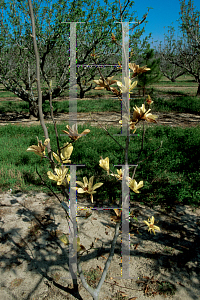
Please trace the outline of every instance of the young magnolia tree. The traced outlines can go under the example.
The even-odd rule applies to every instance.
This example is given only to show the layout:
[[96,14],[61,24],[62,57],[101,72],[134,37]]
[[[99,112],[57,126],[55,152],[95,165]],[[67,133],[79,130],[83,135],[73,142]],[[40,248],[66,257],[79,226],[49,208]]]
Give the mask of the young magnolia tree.
[[[33,48],[34,48],[36,67],[36,77],[38,96],[39,115],[40,121],[44,131],[45,137],[44,143],[38,139],[38,145],[33,145],[28,147],[27,151],[31,151],[38,155],[42,158],[46,158],[50,161],[52,170],[47,172],[48,177],[52,180],[56,181],[57,185],[61,187],[64,196],[66,197],[67,201],[60,201],[66,213],[69,223],[70,231],[74,231],[74,235],[70,241],[65,235],[59,236],[62,242],[70,247],[69,256],[75,264],[76,262],[79,275],[84,286],[94,299],[99,299],[100,290],[104,281],[114,254],[115,247],[119,233],[120,226],[122,217],[122,230],[125,223],[129,225],[129,206],[125,207],[121,199],[119,209],[115,209],[116,217],[115,233],[113,238],[109,256],[106,261],[102,276],[96,289],[89,286],[83,274],[81,266],[81,255],[79,255],[77,261],[72,259],[79,253],[92,250],[93,245],[87,250],[80,242],[80,238],[76,236],[76,216],[73,202],[69,204],[69,185],[71,189],[70,196],[71,199],[73,191],[77,190],[78,193],[89,193],[92,204],[94,200],[93,196],[96,192],[95,190],[103,185],[103,183],[97,183],[93,185],[94,175],[88,180],[85,176],[82,182],[78,181],[76,182],[80,187],[73,186],[76,179],[73,172],[69,174],[65,164],[71,164],[70,156],[73,150],[73,145],[83,136],[90,133],[89,128],[80,134],[74,124],[71,129],[67,124],[68,131],[63,131],[73,142],[67,143],[60,148],[58,134],[53,115],[51,91],[50,92],[50,101],[52,121],[53,121],[56,135],[58,150],[57,154],[51,149],[48,131],[45,125],[42,109],[42,95],[40,79],[40,58],[37,43],[37,38],[34,14],[31,0],[28,0],[30,12],[32,27]],[[125,110],[121,122],[125,126],[126,138],[125,147],[121,145],[115,140],[123,150],[125,165],[125,169],[116,170],[118,174],[110,173],[109,158],[101,158],[98,165],[106,171],[108,176],[113,176],[118,180],[122,180],[122,192],[126,205],[128,204],[129,194],[129,186],[134,193],[139,193],[139,189],[143,187],[143,181],[137,183],[134,177],[136,169],[140,162],[139,160],[142,148],[138,158],[137,164],[131,177],[129,177],[128,168],[129,164],[128,157],[129,148],[130,130],[136,130],[137,124],[141,121],[152,122],[156,123],[156,117],[150,113],[150,109],[146,111],[144,103],[139,109],[136,105],[134,109],[132,117],[130,121],[129,100],[129,94],[137,84],[136,80],[131,81],[128,69],[129,66],[131,70],[133,79],[140,73],[148,72],[148,68],[144,67],[140,68],[137,64],[129,63],[129,57],[125,49],[124,42],[126,33],[122,25],[122,56],[126,66],[122,70],[125,76],[121,82],[117,80],[112,80],[112,77],[105,78],[99,68],[97,68],[101,76],[99,80],[93,82],[98,85],[100,89],[105,89],[115,94],[121,102],[121,96]],[[149,232],[161,231],[159,227],[154,225],[154,216],[152,218],[144,222],[148,227]],[[74,293],[78,291],[77,276],[73,277]],[[121,25],[123,22],[123,11],[120,3],[120,7]],[[95,63],[98,55],[93,51],[92,58]],[[118,89],[111,87],[112,83],[117,83]],[[112,39],[117,44],[119,44],[114,34]],[[73,273],[73,267],[69,264],[69,270]],[[48,150],[48,156],[46,156],[45,151],[46,146]],[[148,99],[148,105],[152,104],[152,100]],[[144,127],[143,130],[143,136],[142,147],[144,143]]]
[[[36,17],[35,22],[35,28],[37,36],[37,42],[40,59],[40,63],[42,98],[42,103],[49,99],[50,91],[50,81],[53,80],[51,91],[52,99],[61,95],[64,91],[69,89],[70,63],[69,57],[70,41],[70,22],[77,22],[77,51],[76,55],[77,59],[77,83],[80,89],[80,97],[83,98],[86,92],[94,88],[93,80],[98,72],[96,67],[84,67],[81,65],[89,65],[93,63],[91,55],[95,49],[99,53],[98,62],[99,65],[108,64],[118,60],[114,57],[119,53],[120,48],[116,48],[110,38],[112,32],[121,41],[121,33],[119,24],[120,18],[116,2],[111,4],[106,0],[104,6],[99,4],[95,7],[91,1],[87,0],[57,1],[47,1],[34,1],[33,6],[33,10]],[[12,92],[20,98],[29,103],[30,114],[36,117],[39,117],[38,103],[34,50],[32,42],[32,35],[28,4],[28,1],[16,0],[2,0],[0,4],[1,24],[0,49],[0,82],[7,90]],[[133,1],[128,1],[123,13],[125,18],[130,22],[135,21],[136,23],[131,25],[135,29],[130,38],[130,47],[132,47],[135,55],[139,54],[139,49],[145,46],[147,38],[140,42],[140,37],[144,31],[144,29],[135,28],[138,24],[145,23],[146,15],[139,22],[132,12]],[[107,77],[120,72],[119,68],[104,68],[103,73]]]
[[195,80],[198,84],[196,96],[200,96],[200,67],[199,69],[200,61],[200,35],[199,22],[200,12],[195,9],[191,0],[189,0],[187,4],[185,0],[180,0],[180,20],[179,18],[180,25],[181,35],[179,39],[175,39],[175,30],[173,27],[169,27],[168,35],[166,35],[166,41],[164,47],[162,48],[161,55],[164,60],[168,61],[172,64],[191,75]]

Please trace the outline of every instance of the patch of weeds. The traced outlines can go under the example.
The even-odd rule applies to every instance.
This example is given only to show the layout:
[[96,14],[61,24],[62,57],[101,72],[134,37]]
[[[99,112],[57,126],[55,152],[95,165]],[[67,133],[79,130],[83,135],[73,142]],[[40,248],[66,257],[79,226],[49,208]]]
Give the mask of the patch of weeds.
[[142,286],[143,291],[146,296],[154,296],[159,294],[162,295],[166,296],[167,295],[174,295],[176,291],[176,286],[173,284],[169,282],[165,281],[159,281],[153,278],[155,277],[153,275],[151,279],[147,276],[143,276],[143,278],[135,282],[140,286]]
[[[83,273],[88,283],[91,287],[96,288],[98,284],[100,279],[101,279],[102,273],[101,268],[97,267],[95,268],[97,269],[92,268],[91,267],[89,271],[83,271]],[[108,279],[108,273],[106,276],[106,279]]]
[[91,287],[96,288],[100,279],[102,275],[102,273],[99,268],[93,269],[95,268],[90,268],[90,270],[88,271],[83,271],[83,273],[88,283]]
[[174,285],[169,282],[163,281],[159,283],[158,284],[158,290],[159,294],[168,295],[174,295],[176,291],[176,289],[175,285]]
[[163,251],[166,253],[172,254],[174,250],[174,248],[170,247],[168,247],[166,246]]

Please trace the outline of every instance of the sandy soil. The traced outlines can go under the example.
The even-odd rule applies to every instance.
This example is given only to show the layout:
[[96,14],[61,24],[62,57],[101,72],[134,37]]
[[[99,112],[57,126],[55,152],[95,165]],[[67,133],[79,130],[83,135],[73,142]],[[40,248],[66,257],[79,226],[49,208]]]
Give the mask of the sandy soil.
[[[113,261],[110,266],[108,275],[100,293],[100,299],[146,299],[150,296],[154,296],[154,300],[167,299],[181,300],[186,299],[200,299],[200,227],[200,208],[195,210],[188,206],[177,206],[168,211],[164,211],[158,206],[153,209],[137,204],[132,203],[130,209],[138,220],[137,224],[133,219],[130,224],[130,279],[120,278],[121,270],[121,234],[118,238]],[[32,300],[69,299],[92,299],[91,295],[83,287],[79,278],[79,295],[75,295],[72,289],[72,281],[69,274],[68,247],[61,242],[58,237],[64,233],[69,235],[69,228],[62,207],[56,198],[50,194],[38,193],[23,194],[19,191],[16,195],[9,192],[0,195],[0,219],[1,225],[0,234],[0,299],[5,300],[28,299]],[[86,210],[77,210],[79,235],[82,244],[88,249],[94,242],[94,247],[100,250],[91,249],[88,253],[84,253],[82,257],[82,269],[88,272],[89,283],[93,286],[100,278],[106,260],[108,256],[114,231],[115,222],[110,219],[115,215],[113,209],[101,211],[91,209],[92,215],[85,220]],[[147,227],[142,221],[153,215],[161,231],[154,235],[147,232]],[[78,207],[98,207],[98,199],[93,205],[83,197],[78,199]]]
[[[157,124],[152,123],[147,126],[154,126],[159,125],[170,126],[174,127],[178,126],[182,128],[198,126],[200,125],[200,115],[189,114],[183,113],[177,113],[167,112],[163,113],[154,111],[153,114],[158,115],[158,120]],[[96,112],[92,114],[92,120],[89,113],[77,113],[78,124],[81,125],[88,123],[92,126],[97,126],[98,122],[102,125],[119,127],[119,121],[121,118],[121,113],[115,112]],[[40,123],[37,119],[33,117],[29,118],[28,114],[26,115],[24,114],[11,113],[4,115],[0,113],[0,126],[2,125],[11,124],[19,126],[25,126],[40,125]],[[58,124],[65,122],[68,124],[69,120],[69,114],[65,113],[55,113],[55,119]],[[51,118],[47,116],[45,120],[45,124],[52,123]],[[136,126],[138,127],[142,126],[142,121]]]

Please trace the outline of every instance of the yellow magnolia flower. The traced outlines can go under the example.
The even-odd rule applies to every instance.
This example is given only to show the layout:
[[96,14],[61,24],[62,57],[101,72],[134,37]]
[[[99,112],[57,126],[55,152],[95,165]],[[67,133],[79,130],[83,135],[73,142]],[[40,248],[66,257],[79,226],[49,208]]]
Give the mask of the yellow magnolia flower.
[[47,145],[50,141],[49,137],[48,139],[45,139],[44,144],[43,146],[42,141],[39,141],[38,136],[37,138],[38,142],[38,146],[34,145],[30,146],[26,151],[31,151],[43,158],[45,154],[45,149]]
[[[61,169],[63,168],[55,168],[55,171],[57,175],[55,175],[50,171],[47,172],[48,177],[52,180],[57,181],[57,185],[67,185],[65,184],[67,183],[63,182],[65,178],[68,171],[68,168],[63,167],[65,168]],[[68,185],[69,183],[69,182],[71,178],[71,177],[68,173],[67,179]]]
[[117,41],[115,36],[112,32],[111,39],[112,37],[112,43],[116,43]]
[[127,185],[136,193],[141,193],[137,190],[142,187],[143,187],[143,181],[141,181],[137,184],[136,180],[134,178],[133,180],[129,177],[126,178],[128,181]]
[[117,82],[117,80],[112,80],[112,79],[114,76],[110,77],[109,77],[105,80],[104,81],[101,77],[99,80],[94,80],[92,81],[98,85],[100,85],[100,87],[95,87],[96,90],[101,90],[105,89],[109,90],[110,85],[111,85]]
[[151,219],[149,218],[148,217],[148,222],[146,221],[142,221],[149,227],[148,231],[151,233],[152,230],[155,236],[155,230],[161,231],[160,230],[160,228],[159,227],[154,225],[154,218],[152,215]]
[[93,187],[93,182],[94,176],[92,176],[89,180],[89,184],[88,181],[87,177],[84,177],[83,179],[83,183],[79,181],[76,181],[77,184],[81,186],[81,188],[73,187],[72,188],[72,189],[77,190],[78,193],[87,193],[91,195],[91,201],[93,204],[93,194],[97,192],[95,191],[93,191],[103,185],[103,183],[96,183]]
[[132,76],[130,77],[132,78],[138,75],[139,74],[146,72],[152,69],[148,68],[146,67],[148,66],[139,67],[139,65],[137,65],[134,63],[129,63],[129,67],[133,72]]
[[135,80],[132,84],[131,81],[128,76],[127,78],[125,77],[124,76],[125,86],[119,81],[117,81],[117,85],[122,89],[120,89],[121,93],[127,93],[127,92],[131,93],[133,92],[129,92],[135,87],[136,87],[136,86],[138,82],[136,81]]
[[[72,139],[74,141],[78,140],[81,137],[89,133],[91,131],[88,129],[86,129],[80,134],[79,135],[77,130],[75,130],[75,123],[72,127],[71,129],[69,125],[66,126],[69,131],[70,132],[68,132],[64,130],[61,130],[66,134],[71,138],[69,139]],[[75,136],[76,135],[78,136]]]
[[111,174],[111,176],[115,176],[118,180],[122,180],[124,172],[124,170],[122,173],[122,169],[118,170],[117,168],[117,173],[119,174]]
[[106,169],[108,176],[109,174],[109,159],[107,156],[104,160],[101,156],[101,160],[99,162],[99,166],[103,168],[105,171]]
[[[59,155],[57,155],[57,154],[53,152],[53,155],[56,160],[61,163],[62,160],[62,163],[71,163],[71,159],[70,161],[69,159],[73,150],[73,147],[71,143],[67,143],[63,145],[65,146],[61,149],[61,151],[60,156],[61,154],[61,159],[60,161]],[[58,153],[58,151],[56,152]]]
[[110,77],[109,76],[106,80],[106,81],[101,78],[98,80],[94,80],[92,81],[101,86],[99,87],[95,87],[96,90],[101,90],[105,89],[109,91],[111,90],[115,95],[120,96],[121,96],[121,94],[117,89],[110,86],[111,85],[117,82],[117,80],[112,80],[112,79],[114,76]]
[[137,123],[141,120],[146,120],[148,122],[152,122],[157,123],[155,119],[157,118],[157,116],[150,113],[148,112],[152,109],[150,109],[147,111],[146,112],[145,106],[146,105],[142,104],[142,107],[138,108],[137,105],[134,109],[133,116],[131,120],[133,122]]
[[148,97],[146,99],[147,104],[151,105],[152,103],[153,105],[153,102],[149,94]]

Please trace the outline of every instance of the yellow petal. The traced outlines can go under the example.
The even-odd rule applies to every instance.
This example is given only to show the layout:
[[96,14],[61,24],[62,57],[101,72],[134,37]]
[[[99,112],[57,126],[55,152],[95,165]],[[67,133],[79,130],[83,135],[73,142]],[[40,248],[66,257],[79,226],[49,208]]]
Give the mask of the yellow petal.
[[152,216],[150,220],[151,224],[154,224],[154,216]]
[[84,183],[84,187],[87,187],[88,185],[88,181],[87,177],[84,177],[83,180]]
[[53,155],[55,159],[59,162],[60,162],[60,160],[59,156],[55,153],[53,151]]
[[142,221],[148,226],[150,225],[146,220]]
[[46,147],[47,145],[50,141],[49,137],[48,139],[45,139],[44,144]]
[[57,181],[57,176],[55,175],[50,171],[48,171],[47,174],[49,178],[49,179]]
[[92,176],[89,180],[89,184],[88,188],[90,191],[93,185],[94,176]]
[[137,184],[137,189],[141,188],[142,186],[143,188],[143,181],[140,181],[138,185]]
[[65,148],[61,149],[61,152],[63,156],[65,159],[69,159],[72,153],[73,149],[73,147],[71,143],[69,144],[64,144],[67,146]]
[[93,190],[97,189],[98,188],[104,184],[102,183],[97,183],[93,186]]
[[82,187],[83,188],[84,188],[84,184],[80,181],[76,181],[76,183]]
[[139,81],[134,81],[130,88],[130,90],[131,90],[136,87],[136,86],[138,82]]
[[87,192],[82,189],[82,188],[78,188],[77,191],[79,193],[84,193]]
[[154,229],[160,231],[160,228],[159,227],[154,225]]
[[105,159],[101,159],[99,162],[100,168],[101,166],[104,170],[108,171],[109,169],[109,159],[107,156]]

